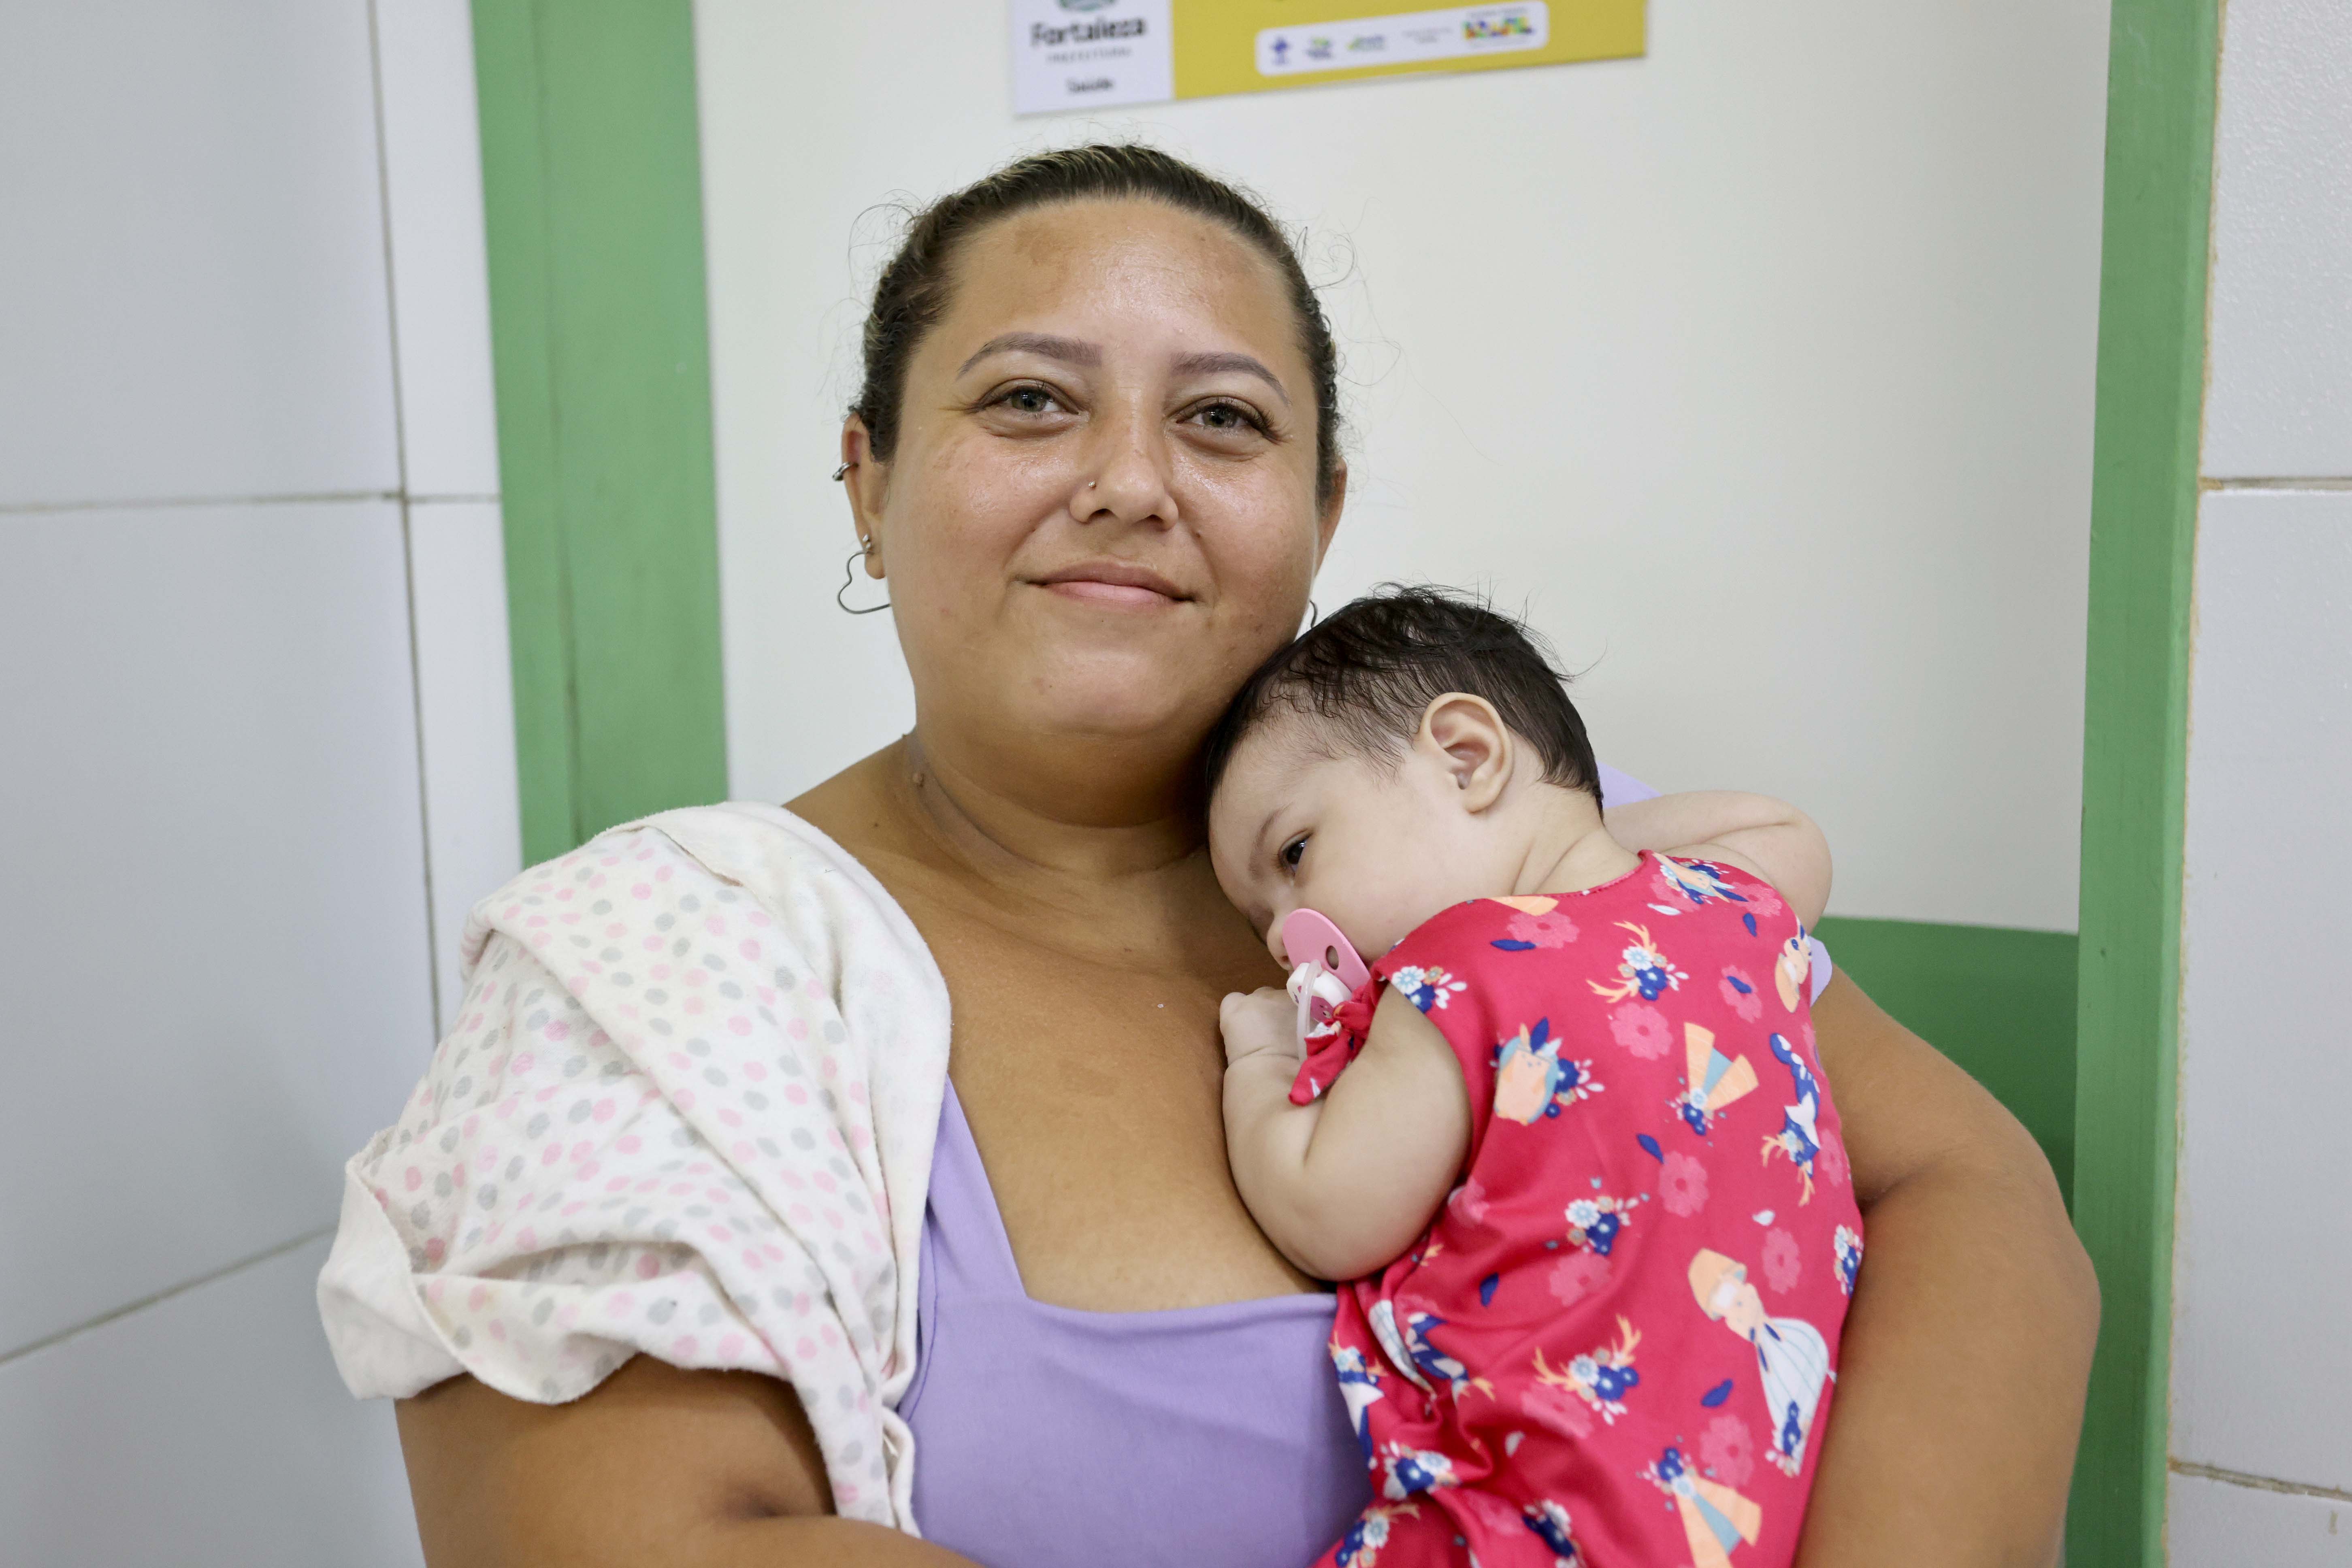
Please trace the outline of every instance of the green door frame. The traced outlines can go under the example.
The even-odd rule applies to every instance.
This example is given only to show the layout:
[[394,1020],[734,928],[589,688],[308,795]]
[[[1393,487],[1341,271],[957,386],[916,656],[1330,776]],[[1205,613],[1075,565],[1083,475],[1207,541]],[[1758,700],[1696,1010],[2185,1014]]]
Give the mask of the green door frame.
[[[1960,1058],[2022,1112],[2063,1173],[2071,1142],[2075,1222],[2100,1273],[2105,1310],[2070,1513],[2068,1559],[2075,1566],[2161,1563],[2166,1480],[2187,668],[2204,352],[2204,310],[2219,0],[2113,0],[2087,655],[2080,938],[1934,928],[1895,922],[1839,922],[1864,983],[1888,994],[1912,1026],[1960,1046]],[[691,0],[473,0],[524,842],[527,861],[556,856],[614,822],[725,795],[727,783],[698,136]],[[2029,1048],[2072,1002],[2076,1026],[2074,1093],[2031,1081]],[[1985,994],[1973,975],[2034,974],[2033,994],[1956,1012],[1948,997]],[[2073,961],[2074,998],[2053,967]]]
[[2209,228],[2219,39],[2219,0],[2113,0],[2089,594],[2080,932],[2074,1219],[2102,1282],[2103,1320],[2068,1522],[2069,1565],[2161,1564],[2165,1553],[2187,706],[2206,333]]
[[473,6],[523,847],[526,864],[560,855],[606,826],[667,807],[721,799],[727,792],[714,476],[693,27],[690,0],[476,0]]

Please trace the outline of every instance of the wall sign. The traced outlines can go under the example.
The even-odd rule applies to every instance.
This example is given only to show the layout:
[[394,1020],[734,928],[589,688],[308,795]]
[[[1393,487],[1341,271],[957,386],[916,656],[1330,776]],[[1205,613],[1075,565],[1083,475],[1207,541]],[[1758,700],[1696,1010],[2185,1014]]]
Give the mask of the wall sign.
[[1164,101],[1413,72],[1472,70],[1640,56],[1645,46],[1643,0],[1517,0],[1438,8],[1376,0],[1011,0],[1015,114]]

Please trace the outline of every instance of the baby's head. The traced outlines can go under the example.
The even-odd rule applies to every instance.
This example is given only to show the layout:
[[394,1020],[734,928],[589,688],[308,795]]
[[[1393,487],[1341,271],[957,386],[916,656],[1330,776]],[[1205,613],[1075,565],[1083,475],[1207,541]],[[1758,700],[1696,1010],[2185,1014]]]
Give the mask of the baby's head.
[[1313,908],[1332,920],[1368,961],[1384,953],[1413,928],[1452,902],[1511,892],[1538,839],[1585,812],[1597,823],[1601,801],[1597,766],[1582,723],[1549,657],[1522,625],[1464,595],[1435,588],[1391,586],[1349,605],[1276,653],[1250,678],[1210,736],[1204,757],[1213,863],[1226,895],[1256,923],[1280,961],[1279,925],[1293,909]]

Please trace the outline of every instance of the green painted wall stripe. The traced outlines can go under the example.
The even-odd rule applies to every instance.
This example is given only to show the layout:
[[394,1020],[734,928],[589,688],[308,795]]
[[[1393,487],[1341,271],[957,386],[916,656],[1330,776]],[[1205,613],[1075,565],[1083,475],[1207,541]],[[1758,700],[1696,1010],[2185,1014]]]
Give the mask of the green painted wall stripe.
[[527,862],[560,854],[609,825],[674,805],[721,799],[727,790],[710,401],[692,14],[687,0],[475,0],[474,15],[523,839]]
[[1837,966],[1849,974],[1882,1006],[1976,1078],[2019,1118],[2042,1146],[2063,1190],[2070,1192],[2074,1154],[2076,1084],[2077,940],[2073,933],[1901,921],[1827,917],[1818,926]]
[[2068,1561],[2074,1568],[2163,1562],[2177,1130],[2177,1063],[2187,688],[2204,355],[2212,138],[2218,55],[2218,0],[2115,0],[2112,16],[2088,621],[2074,1217],[2103,1286],[2103,1322],[2069,1518]]

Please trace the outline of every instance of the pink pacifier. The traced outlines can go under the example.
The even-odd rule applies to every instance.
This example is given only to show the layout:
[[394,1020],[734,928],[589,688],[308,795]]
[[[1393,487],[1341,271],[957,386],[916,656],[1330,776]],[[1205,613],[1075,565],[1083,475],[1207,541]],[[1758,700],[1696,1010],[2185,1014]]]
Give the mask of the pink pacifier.
[[1285,919],[1280,931],[1286,961],[1293,964],[1286,989],[1298,1008],[1298,1033],[1303,1046],[1314,1036],[1328,1032],[1333,1011],[1345,1003],[1370,978],[1369,969],[1344,934],[1326,917],[1313,910],[1298,909]]

